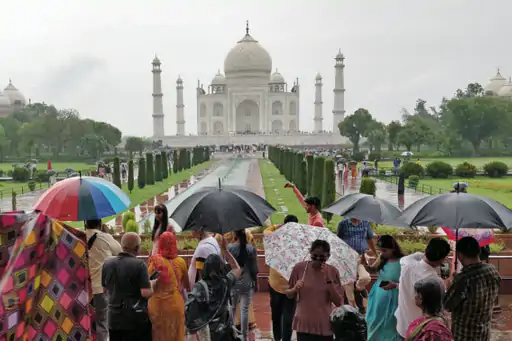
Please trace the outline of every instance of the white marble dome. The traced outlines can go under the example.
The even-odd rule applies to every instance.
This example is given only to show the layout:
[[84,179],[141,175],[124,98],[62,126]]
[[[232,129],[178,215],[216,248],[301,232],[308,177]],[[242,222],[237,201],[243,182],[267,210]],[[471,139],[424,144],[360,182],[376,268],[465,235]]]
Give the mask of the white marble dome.
[[487,93],[492,92],[492,94],[497,95],[502,87],[504,86],[506,82],[506,78],[502,76],[499,70],[498,70],[496,75],[490,79],[488,84],[486,85],[484,89],[484,93]]
[[11,81],[10,80],[8,85],[4,90],[5,95],[8,97],[11,105],[23,105],[23,107],[26,103],[26,100],[23,94],[13,85]]
[[0,110],[5,109],[10,109],[11,107],[11,103],[9,97],[4,93],[0,91]]
[[248,33],[248,29],[246,29],[247,33],[230,51],[227,55],[224,62],[224,71],[227,78],[230,74],[253,72],[264,73],[270,75],[272,68],[272,61],[268,52]]
[[508,81],[508,82],[500,88],[498,92],[498,96],[507,97],[512,97],[512,80],[510,77]]
[[274,84],[281,84],[285,83],[285,80],[283,76],[279,73],[277,69],[276,70],[272,75],[269,83]]
[[211,84],[214,85],[224,85],[226,84],[226,80],[223,74],[222,74],[219,69],[217,73],[212,80]]

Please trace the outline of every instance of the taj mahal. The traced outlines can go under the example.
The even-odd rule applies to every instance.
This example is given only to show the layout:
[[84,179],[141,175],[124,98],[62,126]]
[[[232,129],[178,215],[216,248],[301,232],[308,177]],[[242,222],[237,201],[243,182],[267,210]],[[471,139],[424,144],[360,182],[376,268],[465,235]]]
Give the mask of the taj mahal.
[[197,103],[197,135],[185,135],[185,108],[183,100],[184,83],[180,76],[176,82],[176,113],[177,135],[165,135],[162,84],[161,78],[162,64],[156,55],[152,63],[153,85],[153,139],[174,147],[188,147],[198,145],[261,144],[303,145],[338,145],[348,140],[339,134],[337,125],[345,116],[344,101],[344,57],[340,50],[334,59],[335,84],[334,88],[333,127],[326,129],[323,125],[322,78],[320,74],[315,76],[314,129],[312,133],[299,132],[300,114],[300,96],[302,89],[297,78],[290,86],[276,68],[274,72],[271,56],[250,33],[247,22],[244,35],[228,53],[224,61],[224,74],[219,70],[206,88],[199,80],[196,87]]

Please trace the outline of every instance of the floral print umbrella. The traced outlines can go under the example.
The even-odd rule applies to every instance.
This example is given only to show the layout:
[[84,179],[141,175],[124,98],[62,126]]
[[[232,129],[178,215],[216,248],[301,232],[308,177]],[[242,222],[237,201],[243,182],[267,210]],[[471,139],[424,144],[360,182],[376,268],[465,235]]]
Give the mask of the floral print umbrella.
[[280,273],[285,279],[289,280],[293,267],[298,263],[310,259],[309,252],[312,242],[318,239],[327,241],[330,245],[331,251],[331,256],[327,263],[335,267],[340,273],[341,284],[345,285],[356,281],[358,259],[359,255],[349,246],[328,229],[295,223],[289,223],[282,226],[274,232],[264,237],[265,260],[267,265]]

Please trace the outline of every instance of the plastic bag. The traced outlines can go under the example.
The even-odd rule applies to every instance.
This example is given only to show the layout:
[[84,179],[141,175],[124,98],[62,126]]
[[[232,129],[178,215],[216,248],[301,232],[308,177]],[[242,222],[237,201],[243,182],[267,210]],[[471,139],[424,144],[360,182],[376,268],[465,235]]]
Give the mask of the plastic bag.
[[365,317],[355,308],[349,305],[344,305],[334,310],[331,314],[331,327],[335,336],[335,341],[367,341],[367,327]]

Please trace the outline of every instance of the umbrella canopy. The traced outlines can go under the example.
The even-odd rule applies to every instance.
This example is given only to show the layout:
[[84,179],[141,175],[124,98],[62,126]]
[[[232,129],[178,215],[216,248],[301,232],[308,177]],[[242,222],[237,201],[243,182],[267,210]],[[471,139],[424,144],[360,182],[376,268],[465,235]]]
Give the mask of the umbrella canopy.
[[385,200],[367,194],[357,193],[345,195],[335,202],[323,209],[323,211],[337,215],[366,221],[370,221],[379,224],[383,224],[387,225],[396,221],[397,217],[400,217],[401,212],[397,207]]
[[115,185],[110,182],[97,177],[75,177],[66,179],[55,184],[43,194],[33,208],[34,210],[38,210],[50,217],[56,219],[68,221],[78,221],[94,219],[99,219],[119,213],[127,209],[130,204],[130,199],[124,192]]
[[479,242],[480,248],[490,244],[494,242],[494,233],[492,229],[476,229],[462,228],[455,230],[449,228],[443,227],[443,230],[449,239],[453,241],[457,241],[464,237],[471,237],[475,239]]
[[465,228],[499,228],[505,230],[512,229],[512,211],[502,204],[490,198],[466,193],[444,193],[446,194],[433,195],[426,197],[415,202],[403,211],[398,221],[411,226],[442,226],[454,229]]
[[410,151],[404,151],[406,152],[402,152],[401,155],[404,156],[410,156],[415,155]]
[[468,183],[466,182],[455,182],[452,184],[452,188],[456,189],[457,191],[458,189],[462,190],[466,188],[468,188],[470,187]]
[[217,187],[206,187],[196,192],[183,201],[174,211],[171,216],[184,230],[198,230],[202,228],[206,231],[223,234],[255,226],[263,226],[266,220],[272,213],[276,211],[267,201],[254,193],[245,189],[237,187]]
[[331,254],[327,263],[335,267],[340,273],[341,284],[344,285],[355,281],[357,274],[357,265],[359,256],[360,255],[328,229],[294,223],[287,223],[274,232],[264,237],[265,260],[267,265],[280,273],[285,279],[289,279],[294,266],[298,263],[306,260],[310,260],[309,250],[313,241],[318,239],[327,241],[330,245],[331,250]]

